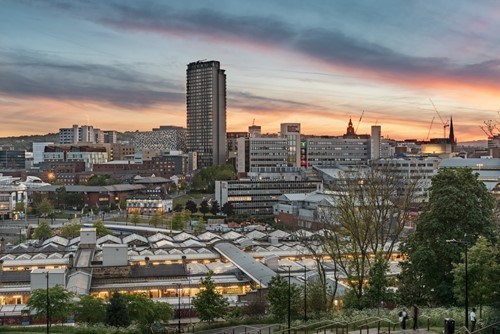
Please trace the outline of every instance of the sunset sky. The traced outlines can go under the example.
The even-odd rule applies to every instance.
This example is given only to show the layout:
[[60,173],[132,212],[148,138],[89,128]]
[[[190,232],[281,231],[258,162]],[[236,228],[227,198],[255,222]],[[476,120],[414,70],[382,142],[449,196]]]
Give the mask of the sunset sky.
[[253,121],[265,132],[277,132],[281,122],[301,122],[303,134],[342,135],[351,116],[356,127],[363,111],[358,133],[368,133],[372,124],[382,125],[382,136],[398,139],[413,138],[426,139],[433,118],[430,137],[443,137],[443,124],[432,107],[431,98],[446,123],[452,114],[456,135],[460,141],[487,139],[479,127],[485,120],[500,120],[500,1],[369,0],[363,1],[295,0],[203,1],[42,0],[36,1],[2,0],[0,10],[0,137],[25,134],[43,134],[76,124],[93,125],[104,130],[149,130],[160,125],[186,125],[185,88],[186,64],[198,60],[219,60],[227,75],[227,131],[245,131]]

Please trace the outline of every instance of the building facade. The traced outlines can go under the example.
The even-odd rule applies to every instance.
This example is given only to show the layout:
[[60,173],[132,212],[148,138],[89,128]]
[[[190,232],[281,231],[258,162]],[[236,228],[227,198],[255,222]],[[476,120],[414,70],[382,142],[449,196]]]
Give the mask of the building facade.
[[198,61],[188,64],[187,70],[187,90],[186,94],[187,104],[187,148],[189,152],[197,152],[198,163],[197,164],[199,169],[208,166],[226,164],[226,78],[225,71],[221,69],[219,61]]
[[318,180],[295,181],[279,180],[258,181],[242,180],[234,180],[230,181],[216,181],[215,188],[215,198],[221,206],[228,202],[232,204],[235,213],[240,214],[263,215],[273,215],[273,205],[277,203],[279,197],[286,193],[304,193],[322,190],[322,182]]
[[165,152],[179,150],[185,152],[186,150],[186,129],[178,126],[160,126],[159,128],[155,128],[150,131],[137,132],[134,136],[133,145],[136,152],[144,152],[148,151]]

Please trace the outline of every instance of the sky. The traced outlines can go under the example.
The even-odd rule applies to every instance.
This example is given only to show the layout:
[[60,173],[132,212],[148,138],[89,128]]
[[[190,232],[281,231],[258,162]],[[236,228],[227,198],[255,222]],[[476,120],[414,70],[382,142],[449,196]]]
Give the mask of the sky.
[[404,1],[396,0],[309,0],[196,1],[108,0],[0,0],[0,137],[57,132],[59,128],[74,125],[92,125],[103,130],[149,130],[160,125],[186,126],[185,81],[187,63],[199,60],[219,60],[227,76],[227,131],[246,131],[251,124],[261,125],[264,133],[277,133],[282,122],[299,122],[304,134],[343,135],[350,117],[359,134],[369,133],[371,125],[381,125],[383,137],[398,139],[444,137],[444,125],[453,117],[454,131],[459,141],[482,140],[487,138],[480,128],[486,120],[500,120],[500,2],[493,0]]

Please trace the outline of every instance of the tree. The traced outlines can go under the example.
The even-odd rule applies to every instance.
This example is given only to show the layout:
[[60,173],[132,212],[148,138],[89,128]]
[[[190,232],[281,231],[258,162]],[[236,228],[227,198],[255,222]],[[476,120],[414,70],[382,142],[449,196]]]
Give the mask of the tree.
[[389,263],[383,256],[380,252],[376,256],[375,261],[373,265],[370,269],[368,276],[368,287],[364,296],[364,302],[367,307],[374,308],[379,308],[382,303],[392,302],[394,299],[394,295],[387,289],[391,284],[391,280],[387,277],[387,273],[389,269]]
[[126,327],[130,325],[131,321],[129,314],[129,309],[128,309],[126,301],[120,293],[114,292],[109,300],[107,305],[106,310],[105,324],[116,327]]
[[192,213],[196,213],[198,210],[196,203],[193,202],[195,201],[189,200],[188,200],[185,205],[185,209],[190,211]]
[[222,207],[221,211],[227,216],[231,216],[234,215],[234,207],[231,202],[226,202]]
[[182,212],[184,208],[182,204],[178,203],[176,204],[175,205],[173,209],[174,212]]
[[77,322],[81,322],[89,324],[96,324],[105,322],[106,312],[106,304],[102,299],[98,298],[88,295],[82,295],[78,301],[75,306],[75,319]]
[[210,193],[213,193],[215,190],[215,180],[231,180],[236,178],[236,174],[232,165],[224,165],[222,166],[216,166],[206,167],[197,172],[194,176],[192,180],[192,186],[194,189],[205,190]]
[[106,228],[103,222],[104,221],[98,220],[91,226],[95,228],[96,228],[97,236],[100,237],[110,234],[111,234],[111,231]]
[[418,219],[415,233],[410,236],[402,248],[408,259],[402,274],[404,282],[416,284],[415,279],[419,279],[420,294],[431,302],[443,305],[449,305],[454,304],[452,264],[460,262],[461,246],[445,242],[452,239],[463,240],[465,234],[472,245],[478,237],[482,235],[491,240],[494,233],[493,208],[495,203],[493,197],[482,182],[478,180],[478,175],[472,173],[472,169],[464,168],[458,169],[442,169],[432,180],[432,184],[429,190],[429,200]]
[[139,212],[135,211],[134,211],[132,215],[130,220],[132,224],[133,223],[136,227],[137,224],[141,223],[141,218]]
[[199,212],[203,214],[204,217],[210,210],[209,207],[208,202],[207,200],[203,200],[200,204]]
[[276,274],[271,280],[269,284],[267,299],[271,313],[277,321],[286,321],[288,316],[288,298],[290,298],[291,312],[292,318],[298,316],[301,304],[300,292],[300,288],[295,285],[291,285],[289,291],[289,284],[286,278]]
[[198,220],[196,225],[194,229],[196,233],[196,234],[200,234],[206,231],[206,224],[203,218],[201,216]]
[[21,202],[17,202],[15,205],[14,211],[20,213],[25,211],[25,204],[22,200]]
[[53,233],[52,229],[47,221],[41,221],[35,229],[33,233],[33,238],[43,240],[47,239],[51,237]]
[[[481,310],[483,305],[489,305],[498,299],[498,294],[500,291],[500,249],[498,245],[495,245],[490,241],[483,237],[479,237],[477,241],[468,251],[468,280],[469,304],[480,306]],[[465,253],[462,253],[460,262],[453,264],[454,288],[454,294],[458,302],[462,304],[465,298]]]
[[176,230],[183,230],[185,226],[185,221],[184,214],[181,212],[175,212],[172,217],[170,223],[170,225],[171,229]]
[[155,302],[150,299],[144,294],[129,294],[121,296],[125,301],[127,309],[132,321],[136,322],[143,326],[149,326],[156,322],[168,322],[171,318],[173,314],[173,310],[169,303]]
[[50,201],[46,198],[43,198],[39,205],[36,207],[37,213],[39,217],[43,217],[47,216],[53,212],[54,210],[54,208]]
[[220,207],[218,201],[214,200],[215,201],[212,201],[210,209],[210,213],[215,216],[216,215],[220,212]]
[[61,237],[68,238],[74,238],[79,236],[80,235],[80,231],[83,225],[75,221],[71,221],[71,222],[67,224],[62,227],[59,234]]
[[351,287],[354,298],[360,300],[352,303],[356,305],[362,302],[368,272],[374,263],[374,255],[381,252],[384,259],[388,260],[392,254],[393,250],[409,220],[414,207],[415,195],[415,190],[420,180],[418,173],[407,179],[397,174],[391,166],[382,166],[374,165],[369,168],[358,168],[342,172],[332,185],[335,194],[331,198],[331,205],[325,209],[323,220],[326,231],[323,238],[324,249],[331,257],[336,267],[346,275],[346,282]]
[[104,174],[100,175],[95,175],[90,178],[89,179],[87,183],[88,186],[104,186],[118,184],[120,183],[120,181],[116,179],[110,178],[112,177],[108,174]]
[[[49,311],[51,322],[57,322],[64,323],[72,311],[72,304],[71,299],[73,298],[73,294],[59,285],[53,287],[48,289],[49,301]],[[32,292],[30,298],[27,303],[27,305],[31,312],[36,314],[35,317],[39,319],[47,316],[47,289],[37,289]]]
[[216,291],[215,284],[211,277],[213,272],[209,272],[206,278],[201,280],[201,288],[199,293],[193,298],[192,303],[200,320],[206,321],[210,324],[217,318],[223,317],[226,313],[227,308],[229,304],[227,299],[220,293]]
[[163,219],[160,213],[159,212],[155,212],[153,215],[152,217],[151,215],[150,223],[152,226],[157,227],[157,226],[162,224],[163,220]]

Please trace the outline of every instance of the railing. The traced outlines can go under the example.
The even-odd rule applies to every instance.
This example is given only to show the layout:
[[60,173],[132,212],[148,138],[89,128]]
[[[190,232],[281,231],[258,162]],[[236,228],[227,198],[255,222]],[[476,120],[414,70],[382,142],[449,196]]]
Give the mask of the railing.
[[[366,329],[366,333],[369,334],[370,328],[373,326],[369,326],[376,323],[377,325],[377,334],[379,334],[381,329],[381,323],[385,322],[387,325],[388,330],[388,334],[390,334],[391,330],[391,325],[394,332],[395,328],[398,323],[399,322],[394,322],[389,319],[385,318],[367,318],[369,319],[365,319],[365,323],[361,325],[358,326],[360,334],[362,334],[363,329]],[[367,320],[372,319],[374,320],[369,321]]]

